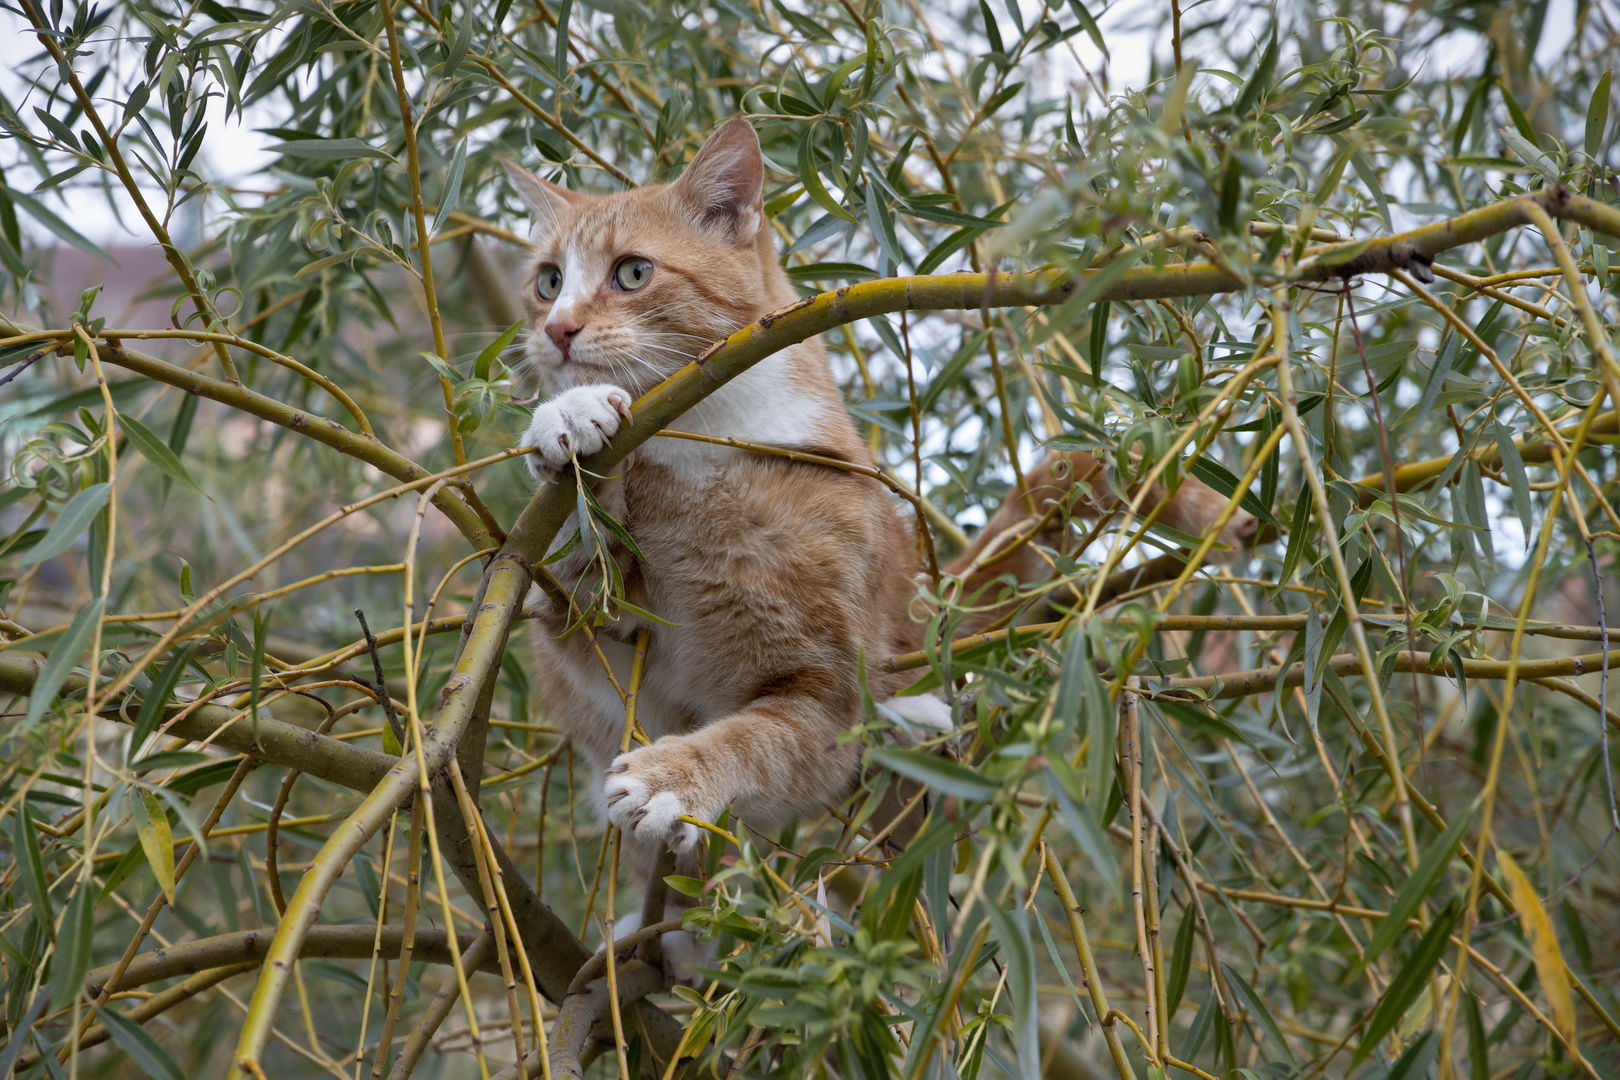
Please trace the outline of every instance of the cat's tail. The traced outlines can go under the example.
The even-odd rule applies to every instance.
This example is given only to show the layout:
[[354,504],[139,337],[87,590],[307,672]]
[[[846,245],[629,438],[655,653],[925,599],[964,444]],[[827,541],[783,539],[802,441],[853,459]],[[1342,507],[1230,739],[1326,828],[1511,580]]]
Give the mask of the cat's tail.
[[[963,581],[961,598],[976,610],[958,632],[971,633],[1006,617],[1026,601],[1002,579],[1009,575],[1023,586],[1054,577],[1053,551],[1077,554],[1069,520],[1078,517],[1093,522],[1121,505],[1103,475],[1104,464],[1086,451],[1055,454],[1027,475],[1028,500],[1013,492],[968,546],[944,570]],[[1157,521],[1183,533],[1202,537],[1216,522],[1229,498],[1188,475],[1171,495],[1156,481],[1142,505],[1142,514],[1163,503]],[[1241,508],[1234,513],[1217,538],[1224,547],[1220,555],[1228,559],[1240,552],[1256,535],[1259,521]],[[1053,598],[1077,604],[1085,597],[1080,591]]]

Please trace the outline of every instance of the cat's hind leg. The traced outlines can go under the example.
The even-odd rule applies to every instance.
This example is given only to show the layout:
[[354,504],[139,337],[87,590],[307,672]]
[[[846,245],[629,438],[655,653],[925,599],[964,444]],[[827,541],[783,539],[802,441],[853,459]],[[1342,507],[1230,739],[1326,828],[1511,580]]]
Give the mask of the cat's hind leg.
[[642,844],[670,846],[680,854],[694,849],[701,830],[683,817],[713,822],[728,805],[755,829],[770,829],[819,810],[848,794],[855,776],[859,747],[851,742],[839,747],[837,737],[845,725],[834,719],[854,711],[830,699],[842,694],[827,684],[838,681],[823,674],[801,680],[793,692],[759,698],[745,708],[689,734],[668,736],[615,758],[606,771],[604,788],[610,820]]

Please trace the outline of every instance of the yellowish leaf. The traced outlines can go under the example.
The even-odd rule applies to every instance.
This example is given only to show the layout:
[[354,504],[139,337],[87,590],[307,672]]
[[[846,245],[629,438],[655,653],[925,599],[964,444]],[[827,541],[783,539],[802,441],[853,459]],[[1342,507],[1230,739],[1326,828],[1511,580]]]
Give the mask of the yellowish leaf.
[[1498,847],[1497,857],[1531,951],[1538,977],[1547,996],[1553,1021],[1559,1030],[1573,1044],[1576,1032],[1574,1007],[1567,969],[1553,926],[1532,883],[1507,853]]
[[134,807],[134,817],[140,841],[148,862],[168,904],[173,907],[175,903],[175,865],[173,840],[166,814],[160,802],[152,792],[142,789]]

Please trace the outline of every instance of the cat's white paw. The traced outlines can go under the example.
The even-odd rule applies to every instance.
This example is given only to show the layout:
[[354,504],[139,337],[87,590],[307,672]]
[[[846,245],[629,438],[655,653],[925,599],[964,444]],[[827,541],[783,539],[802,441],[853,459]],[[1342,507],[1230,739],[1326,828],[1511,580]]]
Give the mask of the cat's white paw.
[[928,694],[913,696],[895,696],[882,703],[883,707],[895,713],[907,724],[940,733],[948,733],[954,730],[951,705],[939,698]]
[[576,455],[585,456],[600,450],[618,430],[622,421],[631,419],[632,394],[620,387],[602,384],[575,387],[538,406],[525,433],[522,444],[536,448],[536,453],[525,458],[529,469],[537,481],[548,481]]
[[637,840],[659,848],[669,848],[681,853],[692,850],[702,837],[698,827],[680,820],[684,815],[712,821],[721,808],[704,805],[708,800],[680,783],[677,776],[679,753],[656,744],[634,750],[616,758],[608,768],[604,788],[610,821]]

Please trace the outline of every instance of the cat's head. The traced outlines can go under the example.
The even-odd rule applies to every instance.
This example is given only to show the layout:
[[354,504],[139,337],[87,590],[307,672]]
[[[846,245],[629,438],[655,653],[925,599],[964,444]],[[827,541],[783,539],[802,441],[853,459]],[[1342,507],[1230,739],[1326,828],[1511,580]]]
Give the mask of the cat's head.
[[515,186],[534,210],[536,229],[522,294],[529,321],[528,355],[543,382],[554,392],[578,385],[613,382],[639,394],[677,370],[708,345],[793,297],[776,260],[762,204],[763,161],[756,135],[747,120],[737,116],[719,127],[676,181],[603,195],[567,190],[505,162]]

